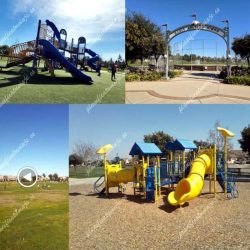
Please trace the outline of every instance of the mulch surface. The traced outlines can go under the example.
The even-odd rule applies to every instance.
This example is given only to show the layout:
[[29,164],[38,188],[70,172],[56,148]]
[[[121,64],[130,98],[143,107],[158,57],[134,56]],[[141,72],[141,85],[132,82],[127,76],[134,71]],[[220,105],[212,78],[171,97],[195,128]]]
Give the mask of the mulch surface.
[[129,183],[124,195],[118,194],[116,188],[109,189],[111,193],[109,199],[104,196],[100,197],[92,192],[92,185],[79,185],[70,187],[70,249],[163,249],[250,249],[250,182],[241,182],[237,183],[239,194],[238,198],[230,200],[227,199],[218,185],[218,193],[214,199],[214,195],[208,193],[208,182],[205,182],[202,194],[197,198],[182,207],[173,207],[168,204],[167,199],[168,190],[163,190],[163,194],[158,203],[154,203],[146,202],[138,196],[134,197],[132,188]]

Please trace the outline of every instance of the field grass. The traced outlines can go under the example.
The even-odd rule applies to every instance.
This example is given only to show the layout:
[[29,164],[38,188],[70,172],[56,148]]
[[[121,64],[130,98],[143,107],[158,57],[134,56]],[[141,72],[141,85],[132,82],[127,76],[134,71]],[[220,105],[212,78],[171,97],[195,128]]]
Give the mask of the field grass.
[[31,188],[23,188],[15,182],[6,184],[0,182],[0,249],[7,250],[26,250],[41,249],[45,250],[68,249],[69,245],[68,225],[69,221],[68,213],[69,209],[68,198],[68,183],[49,183],[50,187],[46,189],[41,188],[41,183]]
[[69,172],[69,176],[72,178],[84,178],[101,177],[99,176],[104,175],[104,168],[102,167],[98,167],[94,168],[88,173],[87,169],[84,167],[77,167],[76,170],[76,172],[74,168],[70,168]]
[[115,82],[111,81],[111,73],[104,70],[99,78],[95,72],[83,72],[93,78],[93,85],[87,85],[76,80],[72,77],[70,73],[63,70],[55,70],[55,77],[50,76],[49,72],[42,72],[39,70],[37,75],[30,77],[26,84],[19,85],[19,83],[24,82],[24,76],[30,74],[31,70],[30,63],[26,66],[21,66],[8,69],[3,69],[0,72],[0,103],[57,103],[98,103],[124,103],[125,87],[125,74],[122,72],[117,73],[117,81]]

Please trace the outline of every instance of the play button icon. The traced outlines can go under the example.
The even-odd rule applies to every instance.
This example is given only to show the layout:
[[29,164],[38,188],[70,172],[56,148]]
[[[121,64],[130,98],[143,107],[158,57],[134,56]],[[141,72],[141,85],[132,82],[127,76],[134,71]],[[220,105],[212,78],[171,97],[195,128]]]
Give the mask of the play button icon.
[[36,171],[36,170],[30,167],[25,167],[21,169],[20,169],[18,173],[17,178],[19,184],[24,187],[31,187],[35,185],[38,179],[38,175]]

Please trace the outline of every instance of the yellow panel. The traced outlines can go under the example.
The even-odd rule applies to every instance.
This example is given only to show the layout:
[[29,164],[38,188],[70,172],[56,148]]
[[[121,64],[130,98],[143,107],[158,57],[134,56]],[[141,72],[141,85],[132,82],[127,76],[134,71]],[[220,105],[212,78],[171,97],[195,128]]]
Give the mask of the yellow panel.
[[226,129],[219,127],[217,127],[217,129],[221,134],[223,137],[234,137],[235,136],[234,133],[233,133],[230,131]]
[[110,151],[113,147],[111,144],[107,144],[103,146],[96,151],[97,154],[105,154]]

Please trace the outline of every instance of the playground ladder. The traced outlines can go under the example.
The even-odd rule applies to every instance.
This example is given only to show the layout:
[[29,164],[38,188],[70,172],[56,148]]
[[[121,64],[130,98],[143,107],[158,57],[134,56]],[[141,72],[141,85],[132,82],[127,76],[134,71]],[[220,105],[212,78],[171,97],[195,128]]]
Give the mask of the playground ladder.
[[[234,176],[233,176],[232,172],[227,172],[227,188],[228,198],[237,198],[238,196],[238,191],[235,182]],[[219,171],[217,175],[217,179],[219,183],[223,190],[224,192],[225,177],[225,173],[223,171]]]

